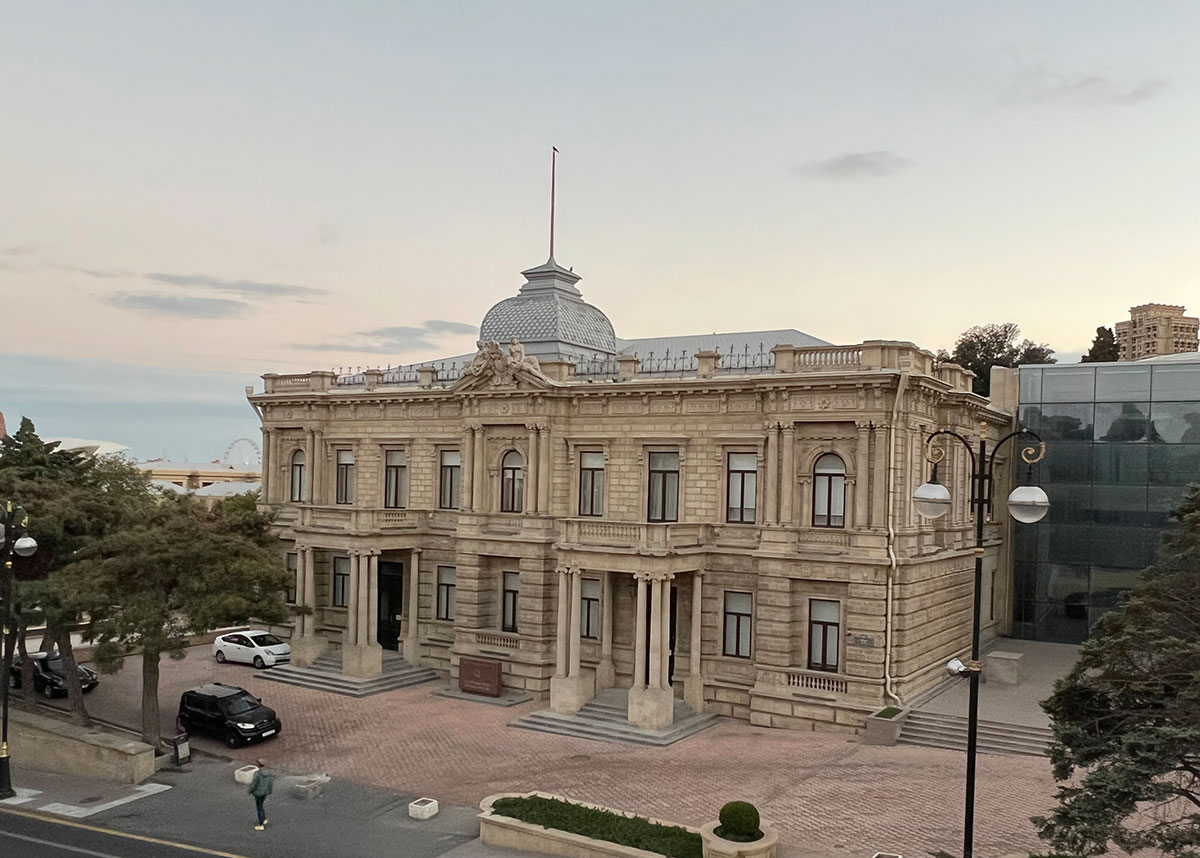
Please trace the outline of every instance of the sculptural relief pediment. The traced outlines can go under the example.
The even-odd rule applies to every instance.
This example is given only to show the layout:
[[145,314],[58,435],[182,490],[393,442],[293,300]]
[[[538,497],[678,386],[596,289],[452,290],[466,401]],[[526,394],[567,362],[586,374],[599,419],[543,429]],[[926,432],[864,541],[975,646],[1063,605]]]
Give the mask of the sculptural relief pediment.
[[547,389],[553,386],[552,382],[542,374],[536,357],[526,355],[522,344],[514,339],[509,345],[507,355],[497,342],[479,342],[477,354],[464,369],[462,376],[452,389],[456,391],[512,389],[516,390]]

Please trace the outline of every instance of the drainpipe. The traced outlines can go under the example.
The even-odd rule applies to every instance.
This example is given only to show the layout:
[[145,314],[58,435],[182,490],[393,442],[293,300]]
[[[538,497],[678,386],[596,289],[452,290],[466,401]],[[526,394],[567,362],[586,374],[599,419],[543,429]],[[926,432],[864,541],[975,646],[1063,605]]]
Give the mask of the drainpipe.
[[885,658],[884,669],[885,693],[898,707],[904,704],[893,689],[892,663],[892,649],[894,597],[894,585],[898,565],[895,550],[895,531],[893,493],[895,474],[895,461],[896,453],[894,435],[903,397],[909,378],[909,372],[903,368],[900,374],[890,422],[888,428],[888,440],[889,446],[887,480],[887,550],[889,561],[886,585],[885,631]]

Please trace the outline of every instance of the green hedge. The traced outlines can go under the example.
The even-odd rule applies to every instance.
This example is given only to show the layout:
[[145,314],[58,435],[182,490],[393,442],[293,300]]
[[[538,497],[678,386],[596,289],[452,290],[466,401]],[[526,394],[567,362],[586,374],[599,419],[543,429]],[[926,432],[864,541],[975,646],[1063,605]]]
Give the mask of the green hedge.
[[493,813],[533,824],[662,854],[671,858],[702,858],[702,843],[700,835],[679,827],[656,824],[639,817],[630,818],[620,814],[586,807],[559,800],[539,797],[505,797],[497,800],[493,806]]

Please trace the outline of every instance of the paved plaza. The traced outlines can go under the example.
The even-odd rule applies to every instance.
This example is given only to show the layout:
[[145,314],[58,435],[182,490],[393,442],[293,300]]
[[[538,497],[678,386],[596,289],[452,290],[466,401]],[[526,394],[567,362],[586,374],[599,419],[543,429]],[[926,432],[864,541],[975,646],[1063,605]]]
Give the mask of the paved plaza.
[[[515,729],[507,724],[545,704],[532,702],[506,708],[433,695],[443,685],[430,683],[358,700],[265,681],[253,668],[213,663],[206,647],[195,647],[181,661],[162,659],[163,732],[170,732],[180,691],[200,682],[218,680],[247,688],[279,712],[285,727],[279,738],[231,752],[215,741],[193,736],[194,748],[247,761],[263,754],[283,772],[316,773],[405,794],[428,795],[448,805],[474,805],[493,792],[539,789],[696,826],[712,819],[726,800],[752,800],[780,830],[790,856],[870,856],[877,850],[917,856],[939,849],[960,853],[965,759],[961,752],[911,747],[867,747],[844,735],[771,730],[731,720],[666,749],[638,748]],[[980,755],[977,808],[977,855],[989,858],[1040,848],[1029,817],[1052,808],[1054,785],[1046,759]],[[92,714],[113,722],[136,725],[139,716],[140,662],[133,656],[120,673],[106,677],[87,701]],[[963,689],[951,688],[941,702],[947,706]]]

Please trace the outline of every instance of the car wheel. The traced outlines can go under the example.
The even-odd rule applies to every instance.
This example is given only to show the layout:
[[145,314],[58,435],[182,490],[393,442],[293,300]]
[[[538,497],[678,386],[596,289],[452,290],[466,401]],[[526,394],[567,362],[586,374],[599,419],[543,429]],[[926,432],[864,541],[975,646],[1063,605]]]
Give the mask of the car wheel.
[[237,747],[240,743],[239,737],[233,734],[228,734],[225,739],[226,746],[232,749]]
[[255,655],[253,663],[254,667],[258,669],[262,669],[266,666],[265,662],[261,656]]
[[226,658],[224,652],[218,649],[215,654],[215,658],[217,662],[223,664],[226,662]]
[[53,699],[55,696],[55,690],[52,685],[48,683],[43,686],[42,692],[43,696],[47,699]]

